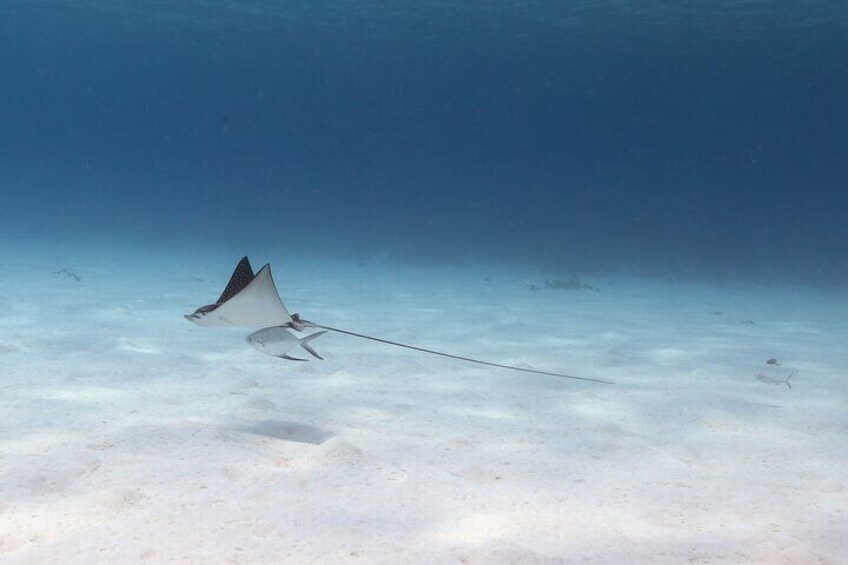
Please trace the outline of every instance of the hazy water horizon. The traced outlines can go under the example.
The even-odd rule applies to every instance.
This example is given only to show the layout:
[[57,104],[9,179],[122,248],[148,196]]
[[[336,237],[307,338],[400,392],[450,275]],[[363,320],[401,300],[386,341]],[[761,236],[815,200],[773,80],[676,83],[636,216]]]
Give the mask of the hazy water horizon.
[[47,1],[5,3],[0,9],[0,121],[0,234],[164,245],[279,243],[335,255],[389,254],[419,261],[511,260],[558,266],[573,272],[789,281],[838,286],[848,283],[848,108],[848,76],[842,59],[848,50],[848,9],[834,2],[774,4],[765,2],[667,3],[440,2],[356,3],[201,2],[186,4],[89,1],[69,4]]

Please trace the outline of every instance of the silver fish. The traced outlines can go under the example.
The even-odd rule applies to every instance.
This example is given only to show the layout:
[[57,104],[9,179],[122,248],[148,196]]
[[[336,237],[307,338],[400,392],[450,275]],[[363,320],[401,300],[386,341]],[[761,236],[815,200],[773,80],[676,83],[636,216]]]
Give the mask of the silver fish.
[[306,359],[297,358],[289,356],[288,352],[299,346],[318,359],[324,360],[309,344],[308,342],[326,333],[326,331],[316,332],[303,338],[299,338],[293,334],[284,326],[273,326],[261,329],[249,335],[245,340],[257,350],[270,355],[293,361],[306,361]]

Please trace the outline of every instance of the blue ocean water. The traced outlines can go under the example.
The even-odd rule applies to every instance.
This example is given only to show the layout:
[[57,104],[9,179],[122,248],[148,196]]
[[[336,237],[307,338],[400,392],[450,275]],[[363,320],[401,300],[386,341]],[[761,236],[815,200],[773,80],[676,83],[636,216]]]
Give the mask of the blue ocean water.
[[848,5],[839,1],[457,1],[253,1],[5,0],[0,13],[0,237],[122,242],[160,247],[189,245],[248,252],[257,244],[337,256],[390,255],[404,260],[448,262],[502,260],[578,274],[627,274],[715,279],[794,281],[834,287],[848,283]]

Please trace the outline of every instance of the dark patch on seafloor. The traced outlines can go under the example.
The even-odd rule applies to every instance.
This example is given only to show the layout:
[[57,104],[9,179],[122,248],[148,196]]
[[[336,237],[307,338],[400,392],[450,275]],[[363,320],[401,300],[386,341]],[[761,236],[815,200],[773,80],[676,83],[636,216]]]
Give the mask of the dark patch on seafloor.
[[318,445],[333,437],[333,434],[314,426],[277,420],[267,420],[238,428],[237,431],[288,441]]

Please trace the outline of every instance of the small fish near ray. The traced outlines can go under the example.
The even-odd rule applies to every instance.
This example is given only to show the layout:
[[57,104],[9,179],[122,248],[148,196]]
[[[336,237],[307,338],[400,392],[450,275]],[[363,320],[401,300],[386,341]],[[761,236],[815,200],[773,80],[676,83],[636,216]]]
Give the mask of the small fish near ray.
[[[522,372],[606,384],[615,384],[611,381],[576,376],[497,363],[424,348],[319,324],[300,318],[299,314],[290,314],[280,298],[271,274],[270,264],[266,264],[255,276],[246,255],[239,262],[223,292],[216,303],[201,307],[183,317],[196,324],[206,327],[250,327],[259,329],[247,337],[247,342],[261,352],[288,360],[301,361],[307,360],[289,356],[288,352],[299,346],[318,359],[324,359],[307,343],[329,331],[371,341],[476,364]],[[287,330],[302,331],[307,328],[314,328],[322,330],[300,339]]]
[[284,359],[295,361],[308,361],[304,359],[289,356],[288,352],[299,346],[318,359],[323,360],[322,356],[315,351],[308,342],[328,332],[324,331],[316,332],[303,338],[299,338],[293,334],[286,328],[282,326],[274,326],[261,329],[249,335],[245,340],[258,351]]

